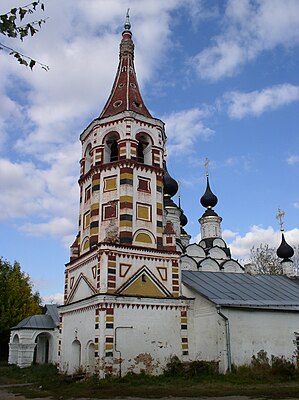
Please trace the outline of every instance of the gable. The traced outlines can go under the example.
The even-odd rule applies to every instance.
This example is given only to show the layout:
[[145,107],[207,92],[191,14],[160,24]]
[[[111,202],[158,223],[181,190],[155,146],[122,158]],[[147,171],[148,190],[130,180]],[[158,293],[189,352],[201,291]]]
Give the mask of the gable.
[[83,274],[81,273],[78,278],[67,300],[67,303],[74,302],[87,298],[95,294],[96,290],[93,286]]
[[168,291],[154,276],[146,267],[142,267],[135,275],[118,290],[118,294],[138,296],[159,297],[166,297],[172,295]]

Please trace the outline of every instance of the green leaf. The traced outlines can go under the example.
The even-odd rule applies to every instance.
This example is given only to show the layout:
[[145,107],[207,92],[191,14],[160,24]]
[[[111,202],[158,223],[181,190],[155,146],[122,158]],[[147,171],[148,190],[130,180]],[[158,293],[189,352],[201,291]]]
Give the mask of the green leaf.
[[20,20],[22,21],[25,16],[27,12],[27,10],[23,8],[19,8],[19,12]]
[[31,70],[32,70],[36,63],[35,60],[31,59],[29,66]]
[[31,35],[32,37],[37,31],[30,23],[29,26],[28,25]]

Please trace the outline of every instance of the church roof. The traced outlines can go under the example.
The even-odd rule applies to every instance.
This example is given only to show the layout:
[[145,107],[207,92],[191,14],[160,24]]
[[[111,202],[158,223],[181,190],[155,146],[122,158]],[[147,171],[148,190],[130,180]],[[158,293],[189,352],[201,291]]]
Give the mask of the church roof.
[[11,328],[12,330],[27,329],[32,329],[53,330],[58,326],[59,322],[59,317],[57,305],[50,304],[44,306],[43,314],[30,316],[26,318],[21,321],[15,326]]
[[134,44],[132,38],[132,34],[130,30],[131,26],[128,15],[127,16],[120,46],[119,63],[117,72],[110,96],[99,118],[104,118],[118,114],[125,111],[133,111],[146,117],[152,118],[142,99],[138,85],[134,63]]
[[220,306],[240,308],[254,308],[263,309],[282,310],[299,311],[299,285],[285,276],[279,275],[250,275],[243,273],[207,272],[197,271],[182,271],[182,280],[183,284],[189,287],[215,304]]

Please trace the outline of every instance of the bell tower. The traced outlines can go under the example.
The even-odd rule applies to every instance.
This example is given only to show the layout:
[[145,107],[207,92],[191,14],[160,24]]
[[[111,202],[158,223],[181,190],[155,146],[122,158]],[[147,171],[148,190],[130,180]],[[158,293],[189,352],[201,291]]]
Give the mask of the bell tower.
[[[153,117],[145,105],[139,90],[134,63],[134,46],[129,18],[127,14],[121,41],[119,55],[119,64],[110,95],[100,115],[81,133],[82,155],[80,163],[80,207],[78,229],[78,234],[71,248],[70,262],[66,265],[65,303],[69,303],[97,293],[125,293],[127,282],[142,270],[143,280],[152,280],[147,288],[130,289],[130,294],[142,295],[159,292],[161,296],[180,296],[179,254],[176,250],[176,226],[170,218],[165,219],[164,188],[165,163],[164,159],[166,139],[163,121]],[[76,288],[83,278],[89,289],[81,294],[75,294]]]

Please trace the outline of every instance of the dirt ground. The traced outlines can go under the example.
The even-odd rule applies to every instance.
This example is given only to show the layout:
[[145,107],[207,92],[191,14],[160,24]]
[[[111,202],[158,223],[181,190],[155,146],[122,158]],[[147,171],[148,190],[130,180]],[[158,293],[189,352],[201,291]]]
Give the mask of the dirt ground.
[[[169,399],[178,400],[265,400],[265,398],[255,398],[244,396],[226,396],[224,397],[197,397],[189,398],[191,397],[186,398],[182,397],[167,397],[156,399],[150,399],[153,400],[171,400]],[[0,400],[27,400],[27,398],[23,396],[13,394],[8,392],[4,389],[0,389]],[[115,400],[145,400],[142,398],[125,397],[123,398],[119,397]],[[33,400],[58,400],[51,397],[46,397],[48,398],[42,397],[44,398],[36,398]],[[80,398],[72,399],[74,398],[68,400],[98,400],[94,398],[93,399],[89,398]],[[298,399],[292,398],[292,400],[299,400],[299,396]],[[112,400],[110,399],[99,399],[102,400]],[[283,400],[289,400],[291,399],[280,399]]]

